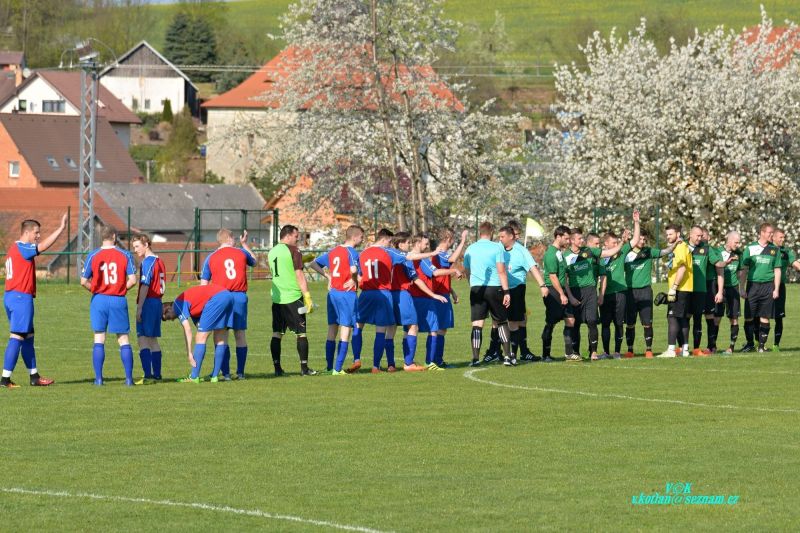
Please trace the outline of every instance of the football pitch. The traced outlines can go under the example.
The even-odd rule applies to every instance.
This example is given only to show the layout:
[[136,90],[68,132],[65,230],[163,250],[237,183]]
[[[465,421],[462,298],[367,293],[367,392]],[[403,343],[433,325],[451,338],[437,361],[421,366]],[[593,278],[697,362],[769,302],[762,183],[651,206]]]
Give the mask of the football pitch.
[[[470,369],[468,303],[455,305],[457,328],[448,335],[446,359],[454,367],[440,373],[415,373],[300,376],[293,335],[284,337],[282,361],[289,376],[274,379],[268,349],[270,333],[269,282],[254,282],[250,288],[248,380],[184,385],[174,381],[189,369],[178,322],[163,324],[164,382],[126,389],[115,340],[106,341],[105,387],[92,387],[92,338],[88,318],[89,294],[77,285],[40,284],[36,303],[37,357],[42,374],[57,381],[51,388],[29,388],[21,359],[13,377],[22,388],[0,391],[4,477],[0,481],[0,510],[3,530],[309,530],[339,529],[363,531],[464,530],[662,530],[671,529],[788,530],[800,523],[800,510],[795,501],[800,473],[800,288],[790,284],[782,353],[644,360],[641,328],[637,328],[637,358],[587,363],[537,363],[508,368],[497,365]],[[312,369],[324,370],[325,286],[311,284],[318,310],[308,317]],[[529,289],[529,343],[537,354],[541,348],[542,303]],[[665,307],[655,310],[655,351],[660,352],[666,345]],[[371,367],[373,329],[364,331],[364,363]],[[724,319],[718,344],[727,345],[729,327]],[[554,355],[560,355],[560,325],[554,337]],[[454,286],[463,299],[469,289],[460,281]],[[203,376],[209,372],[213,357],[205,358]],[[171,285],[167,295],[171,300],[180,290]],[[135,377],[142,376],[136,355]]]

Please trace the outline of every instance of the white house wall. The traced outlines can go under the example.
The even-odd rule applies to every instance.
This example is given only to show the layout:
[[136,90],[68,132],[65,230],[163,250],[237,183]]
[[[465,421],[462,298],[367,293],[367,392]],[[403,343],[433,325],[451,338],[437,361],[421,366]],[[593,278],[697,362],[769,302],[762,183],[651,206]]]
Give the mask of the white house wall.
[[[170,100],[173,112],[178,114],[185,104],[185,81],[182,77],[160,78],[103,76],[100,81],[108,90],[123,102],[131,111],[138,112],[154,113],[163,111],[163,100]],[[138,108],[134,109],[133,100],[138,100]],[[145,104],[149,99],[149,108],[145,108]]]
[[27,100],[27,114],[70,115],[75,116],[80,115],[80,110],[72,105],[69,101],[65,101],[65,113],[42,113],[42,101],[50,101],[65,100],[62,96],[46,82],[41,78],[37,78],[23,89],[20,94],[11,99],[0,109],[0,113],[10,113],[19,108],[19,100]]

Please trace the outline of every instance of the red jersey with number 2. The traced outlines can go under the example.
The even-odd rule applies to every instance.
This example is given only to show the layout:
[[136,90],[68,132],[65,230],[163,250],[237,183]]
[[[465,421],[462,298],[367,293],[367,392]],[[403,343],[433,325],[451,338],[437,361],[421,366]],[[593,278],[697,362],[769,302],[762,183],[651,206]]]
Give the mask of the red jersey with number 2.
[[362,277],[360,288],[363,290],[390,290],[392,285],[392,269],[393,263],[389,254],[384,248],[377,246],[371,246],[366,249],[360,254],[359,261]]
[[351,253],[346,246],[337,246],[329,252],[327,257],[329,269],[331,276],[331,288],[341,291],[356,291],[355,287],[345,290],[344,285],[347,281],[352,279],[351,268]]

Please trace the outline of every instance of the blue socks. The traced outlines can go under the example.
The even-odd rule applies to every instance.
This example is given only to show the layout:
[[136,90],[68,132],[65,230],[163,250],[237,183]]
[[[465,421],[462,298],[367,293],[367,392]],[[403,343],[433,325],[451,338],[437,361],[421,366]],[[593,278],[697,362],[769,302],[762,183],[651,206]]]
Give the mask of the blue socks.
[[445,341],[445,335],[439,335],[435,338],[438,339],[437,349],[435,353],[435,357],[436,357],[435,361],[437,365],[442,365],[444,361],[443,361]]
[[361,357],[362,345],[362,328],[355,327],[352,334],[352,348],[354,357],[354,361],[359,361]]
[[214,360],[214,367],[212,373],[212,377],[218,376],[221,370],[222,364],[226,354],[230,354],[230,349],[228,345],[224,344],[215,345]]
[[426,365],[431,363],[433,361],[431,349],[431,341],[432,337],[429,333],[426,340],[426,357],[425,359]]
[[428,345],[428,354],[426,354],[426,361],[429,357],[431,361],[437,364],[440,362],[437,358],[437,354],[439,342],[439,337],[430,335],[428,337],[429,344]]
[[4,357],[3,369],[7,371],[13,371],[17,362],[23,341],[15,338],[9,338]]
[[159,351],[151,351],[151,362],[152,374],[153,378],[158,379],[162,379],[161,371],[162,353],[159,349]]
[[190,377],[194,379],[199,378],[202,363],[205,356],[206,348],[205,344],[197,344],[194,349],[193,356],[194,357],[196,366],[191,369]]
[[338,351],[336,356],[335,367],[334,367],[337,372],[341,371],[345,360],[347,355],[348,347],[349,342],[345,341],[340,341],[338,347]]
[[93,344],[93,352],[92,356],[95,375],[95,384],[102,384],[102,374],[105,357],[105,353],[104,344],[98,343]]
[[226,348],[220,369],[224,376],[230,376],[230,364],[231,354],[229,345],[226,345]]
[[373,348],[373,368],[380,368],[380,363],[383,355],[383,351],[385,347],[385,332],[376,332]]
[[120,355],[124,370],[125,374],[125,379],[126,385],[133,385],[133,368],[134,362],[133,355],[133,351],[130,344],[120,346]]
[[393,338],[389,339],[384,339],[384,347],[386,355],[387,361],[387,365],[390,367],[395,367],[395,359],[394,355],[395,349],[394,339]]
[[326,366],[327,364],[326,370],[330,371],[334,368],[334,358],[336,347],[335,340],[326,340],[325,348]]
[[[247,346],[240,347],[236,346],[237,371],[236,369],[237,375],[244,375],[245,367],[247,359],[248,350]],[[224,372],[224,366],[223,369]]]
[[417,335],[409,335],[404,338],[404,342],[407,348],[405,353],[404,362],[406,366],[414,364],[415,355],[417,347]]
[[152,355],[150,349],[144,348],[146,349],[140,349],[139,355],[145,378],[153,378],[152,363]]
[[21,350],[21,355],[26,366],[30,370],[34,370],[37,368],[34,343],[34,338],[31,336],[22,341]]

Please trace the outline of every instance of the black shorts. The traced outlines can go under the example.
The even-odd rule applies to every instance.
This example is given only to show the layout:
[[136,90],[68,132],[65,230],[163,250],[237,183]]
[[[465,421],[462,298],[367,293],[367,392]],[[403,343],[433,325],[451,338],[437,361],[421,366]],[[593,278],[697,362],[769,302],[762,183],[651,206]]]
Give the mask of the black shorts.
[[621,326],[626,321],[627,297],[627,291],[603,295],[604,299],[603,303],[600,307],[600,312],[601,322],[604,326],[613,323]]
[[730,286],[723,289],[724,299],[723,303],[717,305],[715,313],[715,316],[720,317],[726,314],[729,319],[735,319],[740,316],[741,300],[739,290],[737,286]]
[[272,329],[274,333],[285,333],[287,329],[297,334],[306,334],[306,314],[299,314],[299,309],[305,305],[302,298],[294,302],[286,304],[272,303]]
[[701,317],[705,313],[707,292],[692,292],[690,298],[690,306],[691,316],[697,317]]
[[775,301],[772,297],[772,293],[774,289],[774,282],[756,283],[758,282],[747,282],[747,297],[745,301],[745,319],[750,320],[754,318],[772,318],[775,307]]
[[716,277],[711,281],[707,281],[707,289],[705,303],[704,314],[710,314],[715,313],[717,305],[714,300],[716,295],[717,290],[717,286]]
[[498,286],[473,286],[470,290],[471,321],[485,320],[491,312],[492,319],[499,323],[508,322],[508,309],[504,307],[502,302],[503,298],[502,288]]
[[595,286],[590,286],[571,289],[574,297],[581,301],[578,306],[573,306],[564,312],[569,316],[573,316],[577,323],[597,323],[598,317],[597,290]]
[[543,300],[545,307],[545,320],[547,324],[555,324],[564,319],[567,314],[567,310],[569,310],[569,315],[572,316],[572,309],[570,304],[562,305],[559,294],[554,287],[548,287],[548,294]]
[[629,289],[626,293],[627,300],[626,305],[626,323],[631,326],[635,325],[637,316],[638,315],[642,324],[647,325],[652,324],[653,306],[653,294],[651,286],[640,288],[635,288]]
[[774,300],[774,311],[773,318],[782,318],[786,316],[785,310],[786,304],[786,288],[785,283],[781,282],[779,289],[779,298],[776,300]]
[[692,294],[703,294],[701,293],[694,293],[686,291],[677,291],[675,302],[668,303],[668,317],[681,318],[689,318],[692,314]]
[[516,322],[523,322],[526,318],[526,304],[525,300],[526,294],[526,284],[521,284],[516,287],[510,289],[511,302],[508,311],[508,320]]

